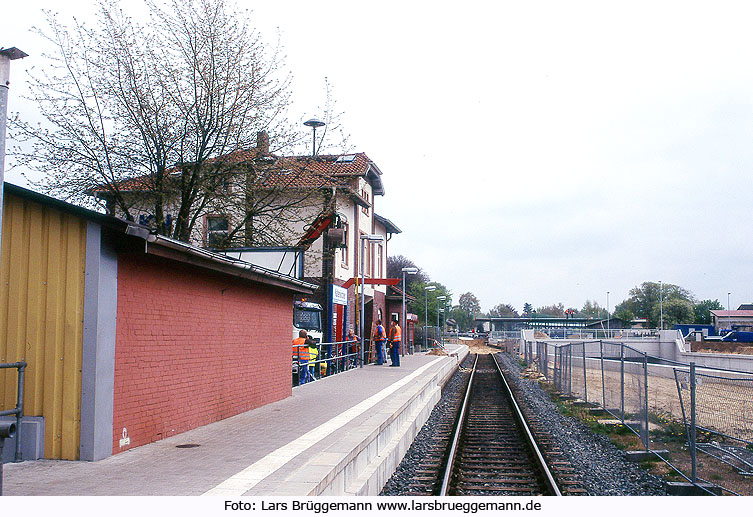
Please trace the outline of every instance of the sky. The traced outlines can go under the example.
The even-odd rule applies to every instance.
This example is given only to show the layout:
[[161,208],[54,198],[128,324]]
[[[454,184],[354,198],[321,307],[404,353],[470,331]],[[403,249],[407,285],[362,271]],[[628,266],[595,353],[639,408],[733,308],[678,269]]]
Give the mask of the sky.
[[[526,301],[536,307],[559,303],[579,309],[589,299],[611,308],[629,296],[629,290],[646,281],[673,283],[688,289],[699,299],[717,299],[726,307],[728,295],[732,309],[753,299],[753,32],[749,28],[753,11],[745,2],[504,2],[398,2],[268,1],[238,0],[238,5],[251,11],[255,26],[266,40],[275,42],[278,29],[293,80],[292,118],[319,116],[324,80],[329,80],[353,150],[366,153],[382,172],[386,195],[375,200],[376,212],[403,230],[389,241],[389,254],[409,257],[432,278],[451,289],[455,304],[461,293],[473,292],[485,310],[506,302],[520,310]],[[45,24],[42,9],[57,9],[64,18],[93,19],[91,0],[28,0],[5,6],[0,14],[0,47],[18,47],[31,56],[12,65],[9,110],[33,118],[35,107],[23,99],[26,68],[46,66],[41,39],[28,29]],[[21,172],[6,165],[5,180],[25,186]],[[135,16],[144,11],[140,0],[124,0],[122,6]]]

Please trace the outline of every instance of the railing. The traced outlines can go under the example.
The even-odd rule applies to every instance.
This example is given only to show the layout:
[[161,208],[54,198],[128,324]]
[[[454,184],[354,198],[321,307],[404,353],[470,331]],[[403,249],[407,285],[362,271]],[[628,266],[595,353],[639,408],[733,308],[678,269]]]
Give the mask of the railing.
[[330,343],[318,343],[314,346],[302,345],[293,345],[294,349],[306,348],[308,353],[303,355],[309,357],[309,361],[302,361],[300,352],[294,353],[292,365],[293,385],[303,384],[352,369],[358,366],[358,341],[342,341]]
[[602,340],[634,340],[649,339],[656,340],[659,336],[659,329],[625,329],[579,328],[555,327],[553,328],[539,328],[535,329],[537,340],[541,335],[541,339],[570,339],[579,341]]
[[[601,407],[639,437],[646,451],[651,452],[649,424],[658,424],[671,429],[676,423],[685,430],[692,472],[684,473],[666,459],[659,457],[679,475],[702,490],[709,492],[710,485],[736,495],[734,489],[700,478],[696,453],[701,452],[733,466],[744,476],[753,471],[749,448],[753,448],[753,373],[697,366],[654,357],[623,343],[600,340],[558,345],[538,340],[525,342],[519,354],[528,365],[535,365],[560,392]],[[697,433],[703,434],[704,441],[697,440]]]
[[[27,363],[23,361],[14,363],[0,363],[0,369],[17,369],[17,400],[15,408],[11,410],[0,411],[0,416],[4,416],[15,415],[16,419],[16,436],[14,462],[18,462],[22,461],[22,453],[21,449],[22,437],[23,399],[24,373]],[[0,456],[0,463],[2,459]]]

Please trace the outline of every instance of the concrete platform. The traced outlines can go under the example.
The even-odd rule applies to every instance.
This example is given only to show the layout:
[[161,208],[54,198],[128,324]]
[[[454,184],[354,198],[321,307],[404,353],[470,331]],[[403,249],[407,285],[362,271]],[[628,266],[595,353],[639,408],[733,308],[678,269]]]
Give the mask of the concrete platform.
[[4,464],[3,495],[211,495],[225,497],[248,495],[304,496],[309,495],[377,495],[396,467],[440,397],[441,387],[468,353],[466,345],[449,345],[445,356],[421,354],[403,357],[400,368],[371,365],[294,388],[290,398],[96,462],[42,460]]

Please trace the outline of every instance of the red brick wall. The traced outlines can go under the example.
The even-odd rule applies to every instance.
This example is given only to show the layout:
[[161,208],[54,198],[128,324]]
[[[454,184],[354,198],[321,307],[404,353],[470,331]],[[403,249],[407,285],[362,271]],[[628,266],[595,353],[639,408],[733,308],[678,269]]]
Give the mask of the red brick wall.
[[[150,256],[120,255],[118,263],[117,325],[114,390],[113,454],[235,415],[291,395],[290,349],[293,293]],[[127,428],[130,445],[120,448],[123,428]]]

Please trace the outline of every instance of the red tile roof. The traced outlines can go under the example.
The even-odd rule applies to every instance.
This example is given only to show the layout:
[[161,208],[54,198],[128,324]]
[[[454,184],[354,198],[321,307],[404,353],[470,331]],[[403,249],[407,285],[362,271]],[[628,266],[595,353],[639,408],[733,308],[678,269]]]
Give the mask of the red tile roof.
[[[377,177],[382,174],[364,153],[358,153],[343,155],[324,155],[313,158],[309,156],[295,156],[279,157],[268,154],[266,159],[260,156],[256,148],[245,150],[238,150],[222,156],[207,161],[219,167],[240,164],[253,161],[256,167],[264,172],[266,186],[273,188],[315,188],[335,186],[349,188],[346,181],[351,177],[368,175],[370,171],[375,172],[379,190],[381,191],[381,180]],[[119,190],[126,192],[135,191],[152,190],[153,180],[152,176],[142,176],[124,180],[119,183]],[[166,171],[166,176],[179,178],[179,171],[177,166]],[[95,194],[106,194],[110,189],[102,187],[91,190]]]

